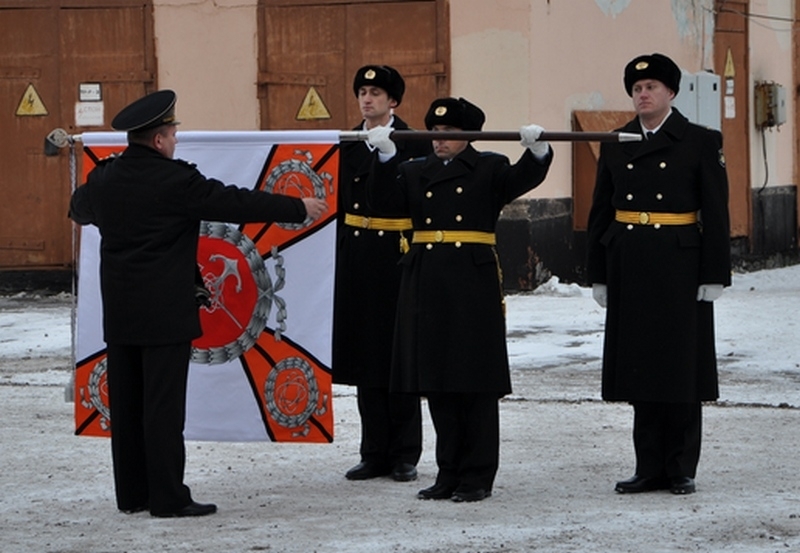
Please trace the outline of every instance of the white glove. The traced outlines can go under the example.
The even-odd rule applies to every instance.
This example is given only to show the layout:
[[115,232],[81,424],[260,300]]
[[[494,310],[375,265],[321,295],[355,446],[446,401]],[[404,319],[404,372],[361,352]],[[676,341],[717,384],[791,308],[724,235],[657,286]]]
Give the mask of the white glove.
[[594,283],[592,286],[592,294],[593,298],[597,303],[600,306],[604,308],[607,307],[607,284]]
[[378,126],[372,128],[367,131],[367,142],[372,146],[378,149],[384,159],[388,160],[396,154],[397,150],[395,143],[391,140],[390,135],[394,130],[392,127],[384,126]]
[[698,288],[697,301],[701,301],[712,302],[721,297],[724,288],[722,284],[701,284]]
[[549,152],[549,146],[548,142],[538,140],[539,136],[544,132],[544,128],[538,125],[533,124],[521,127],[520,132],[521,139],[520,142],[522,146],[528,148],[534,156],[540,159],[544,158]]

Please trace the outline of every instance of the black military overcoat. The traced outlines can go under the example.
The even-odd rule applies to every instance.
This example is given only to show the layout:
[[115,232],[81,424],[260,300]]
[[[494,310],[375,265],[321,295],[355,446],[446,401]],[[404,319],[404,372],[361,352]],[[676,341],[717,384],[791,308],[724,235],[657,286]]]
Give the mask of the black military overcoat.
[[[494,246],[474,243],[420,243],[411,245],[410,251],[401,258],[402,274],[396,321],[392,371],[392,390],[417,393],[442,392],[508,394],[511,388],[506,344],[503,294],[499,263]],[[400,164],[395,171],[391,163],[377,165],[370,189],[381,204],[394,206],[412,218],[414,230],[475,231],[493,233],[501,210],[509,202],[540,184],[544,180],[552,159],[552,150],[541,163],[527,150],[513,166],[504,155],[477,152],[471,145],[446,165],[434,155]]]
[[[687,402],[717,399],[718,389],[714,336],[713,303],[696,301],[698,285],[712,283],[730,285],[730,262],[728,186],[720,133],[689,122],[675,109],[651,141],[602,144],[588,229],[588,276],[591,283],[607,283],[608,293],[602,379],[602,395],[605,400]],[[701,224],[648,226],[615,222],[615,210],[639,212],[700,213]],[[619,130],[632,133],[642,133],[638,118]]]
[[79,224],[95,224],[101,233],[101,283],[104,337],[107,343],[138,345],[174,344],[193,340],[202,334],[194,292],[197,263],[198,235],[201,220],[236,222],[276,221],[301,222],[307,217],[305,207],[299,199],[225,185],[218,180],[205,178],[191,163],[167,158],[150,148],[132,143],[120,156],[102,162],[89,173],[86,183],[73,192],[70,207],[70,217]]
[[[365,142],[344,142],[341,146],[338,199],[337,255],[336,262],[333,340],[333,381],[337,383],[370,387],[388,387],[395,313],[400,277],[398,262],[401,256],[399,232],[360,228],[344,225],[344,215],[348,213],[364,217],[400,218],[407,216],[397,212],[376,212],[368,203],[366,188],[373,157]],[[430,141],[398,141],[396,158],[401,161],[427,155],[432,150]],[[395,130],[409,130],[408,124],[395,115],[392,125]],[[361,125],[353,130],[362,130]]]

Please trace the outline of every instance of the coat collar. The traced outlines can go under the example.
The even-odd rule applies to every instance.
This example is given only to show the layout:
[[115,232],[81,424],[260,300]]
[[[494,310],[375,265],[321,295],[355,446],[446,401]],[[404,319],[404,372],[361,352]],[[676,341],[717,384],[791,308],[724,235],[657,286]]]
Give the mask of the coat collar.
[[423,175],[430,175],[430,184],[434,184],[438,182],[458,178],[473,171],[481,154],[469,143],[466,148],[455,157],[446,165],[434,154],[430,154],[426,160],[422,171]]
[[[689,123],[687,118],[680,113],[677,109],[673,107],[672,112],[652,139],[639,142],[629,142],[624,144],[623,148],[626,154],[632,158],[641,157],[669,147],[675,142],[682,140]],[[642,127],[637,117],[628,122],[621,130],[628,133],[641,134]]]

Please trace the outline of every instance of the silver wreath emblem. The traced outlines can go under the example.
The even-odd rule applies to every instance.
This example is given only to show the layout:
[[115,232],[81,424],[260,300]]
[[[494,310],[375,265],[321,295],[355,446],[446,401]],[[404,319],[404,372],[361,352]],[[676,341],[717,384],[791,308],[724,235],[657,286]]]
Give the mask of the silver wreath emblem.
[[236,281],[236,291],[240,291],[242,286],[242,277],[239,273],[237,260],[228,258],[220,254],[212,254],[208,259],[222,262],[223,268],[221,273],[201,272],[204,283],[210,294],[210,305],[201,308],[211,313],[220,312],[229,317],[242,332],[236,339],[224,345],[205,348],[192,347],[192,362],[207,364],[221,364],[237,358],[252,347],[265,327],[274,301],[277,306],[275,339],[280,340],[282,332],[286,331],[286,302],[275,294],[285,286],[285,270],[283,266],[283,257],[279,255],[276,246],[272,250],[272,256],[275,261],[276,280],[274,286],[267,271],[261,255],[250,238],[233,226],[222,222],[201,222],[200,236],[224,240],[235,246],[243,255],[257,287],[258,297],[249,321],[240,321],[226,306],[223,292],[225,280],[232,278]]
[[[293,437],[301,437],[306,435],[310,432],[309,418],[313,415],[324,415],[327,411],[328,395],[323,393],[323,401],[321,407],[317,408],[320,393],[318,384],[312,367],[306,360],[299,357],[287,357],[276,364],[269,374],[265,384],[264,394],[265,403],[272,418],[280,425],[286,428],[303,428],[293,433]],[[285,371],[290,371],[286,378],[278,385],[278,376]]]
[[[294,153],[299,159],[288,159],[281,162],[271,170],[266,179],[265,186],[265,191],[272,193],[286,194],[293,190],[292,196],[309,197],[309,188],[305,183],[310,183],[315,198],[322,199],[326,198],[327,193],[333,194],[333,176],[326,172],[320,173],[315,172],[312,167],[313,159],[311,152],[304,150],[296,150]],[[282,228],[289,230],[297,230],[310,226],[313,221],[308,217],[301,223],[276,223]]]
[[99,424],[104,431],[109,430],[111,417],[109,406],[103,400],[104,392],[103,388],[106,388],[107,359],[105,358],[93,367],[88,380],[87,386],[79,388],[79,392],[81,404],[84,408],[88,409],[92,408],[96,409],[100,416]]

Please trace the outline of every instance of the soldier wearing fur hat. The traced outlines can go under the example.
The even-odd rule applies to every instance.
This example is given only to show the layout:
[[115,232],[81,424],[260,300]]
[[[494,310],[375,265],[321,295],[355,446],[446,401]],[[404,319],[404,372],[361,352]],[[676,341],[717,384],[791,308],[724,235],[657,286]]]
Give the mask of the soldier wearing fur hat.
[[638,493],[664,489],[676,494],[693,494],[701,440],[701,402],[718,399],[718,388],[714,334],[713,302],[730,283],[728,187],[720,132],[690,123],[670,102],[679,91],[681,71],[669,57],[656,53],[633,58],[624,69],[624,85],[638,116],[618,131],[644,134],[649,140],[620,144],[602,143],[588,228],[588,274],[596,301],[607,309],[602,374],[602,395],[605,400],[630,402],[634,409],[633,438],[637,464],[633,478],[616,483],[618,493]]
[[[511,392],[506,343],[502,282],[495,246],[495,227],[502,207],[543,182],[553,157],[548,143],[537,140],[543,129],[535,124],[521,128],[523,154],[514,165],[503,155],[477,151],[468,141],[433,140],[433,155],[398,164],[388,128],[369,130],[369,140],[379,151],[370,188],[376,204],[410,218],[414,227],[409,251],[401,258],[402,275],[396,319],[392,371],[392,391],[426,396],[436,432],[436,456],[438,471],[435,484],[418,492],[419,499],[451,499],[457,502],[480,501],[490,496],[499,464],[499,398]],[[434,131],[459,130],[480,131],[486,117],[481,109],[463,98],[439,98],[432,103],[424,120],[427,128]]]
[[[375,213],[366,198],[366,186],[372,159],[372,147],[361,141],[342,144],[340,158],[339,217],[336,270],[333,339],[333,382],[356,386],[361,428],[360,462],[345,473],[349,480],[363,480],[387,475],[400,482],[416,479],[416,466],[422,450],[422,427],[419,397],[388,393],[394,316],[399,286],[400,271],[397,262],[401,255],[400,243],[410,228],[410,220],[396,213]],[[404,80],[396,69],[385,65],[367,65],[356,71],[352,87],[364,120],[354,130],[366,130],[381,125],[407,131],[408,125],[392,111],[401,104],[405,90]],[[404,160],[430,153],[430,145],[423,142],[398,143],[398,159]]]
[[173,158],[177,144],[175,110],[176,94],[169,89],[151,93],[127,106],[112,121],[113,128],[127,132],[128,146],[120,155],[98,163],[71,198],[69,215],[77,224],[97,226],[100,233],[101,285],[104,339],[107,345],[107,380],[112,428],[111,444],[117,507],[128,514],[146,510],[156,517],[202,516],[216,512],[216,505],[195,503],[184,481],[185,452],[183,437],[188,369],[191,353],[191,342],[202,334],[195,295],[197,247],[201,220],[244,222],[271,221],[302,222],[307,217],[318,218],[326,208],[324,200],[295,198],[234,187],[204,176],[191,164]]

